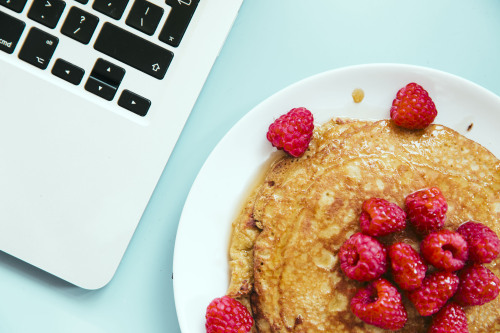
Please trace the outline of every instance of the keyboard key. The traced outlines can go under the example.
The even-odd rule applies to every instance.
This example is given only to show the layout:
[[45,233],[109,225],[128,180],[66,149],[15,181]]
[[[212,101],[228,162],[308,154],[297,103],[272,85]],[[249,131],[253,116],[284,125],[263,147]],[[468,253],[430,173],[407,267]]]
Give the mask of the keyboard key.
[[23,10],[26,4],[27,0],[0,0],[0,5],[1,5],[10,9],[18,13],[21,13]]
[[126,24],[136,29],[149,35],[153,35],[156,29],[163,14],[164,9],[151,3],[144,0],[136,0],[134,3],[126,21]]
[[173,53],[135,35],[109,23],[105,23],[94,45],[95,49],[103,53],[135,68],[158,79],[163,79],[168,68],[173,58]]
[[85,89],[90,92],[96,95],[109,101],[111,101],[114,97],[116,93],[117,88],[101,81],[91,76],[90,76],[87,81],[85,85]]
[[27,37],[21,49],[19,54],[19,58],[41,69],[46,69],[55,50],[58,44],[58,38],[47,33],[37,28],[32,27],[29,32]]
[[93,77],[97,78],[97,79],[115,87],[118,88],[125,74],[125,70],[124,69],[109,62],[103,59],[99,58],[96,62],[90,75]]
[[99,21],[99,18],[95,16],[84,11],[77,7],[72,7],[69,12],[67,16],[61,29],[61,32],[65,35],[80,42],[87,45],[90,41]]
[[62,59],[57,59],[52,69],[52,74],[62,79],[75,85],[79,85],[84,75],[84,71],[83,69],[72,64]]
[[99,58],[96,62],[91,73],[89,78],[85,86],[85,89],[109,101],[113,99],[125,73],[124,69],[109,62],[103,59]]
[[199,0],[166,0],[166,4],[172,7],[164,26],[159,36],[160,40],[174,47],[180,46],[179,45],[189,24],[199,2]]
[[121,17],[128,3],[128,0],[95,0],[93,4],[92,8],[114,19],[119,20]]
[[57,24],[63,11],[65,7],[65,2],[61,0],[34,0],[28,13],[28,17],[33,20],[42,24],[50,28],[54,28]]
[[145,116],[150,108],[151,102],[147,99],[128,90],[124,90],[121,95],[118,101],[118,105],[136,114],[141,116]]
[[0,11],[0,50],[5,52],[11,54],[13,53],[15,48],[25,27],[25,23],[11,16]]

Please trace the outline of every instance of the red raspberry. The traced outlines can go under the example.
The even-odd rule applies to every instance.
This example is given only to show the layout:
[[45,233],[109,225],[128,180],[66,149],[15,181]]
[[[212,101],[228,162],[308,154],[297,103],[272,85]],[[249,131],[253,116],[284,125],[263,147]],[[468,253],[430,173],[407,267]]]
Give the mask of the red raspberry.
[[423,189],[415,192],[407,196],[405,200],[406,212],[410,223],[421,233],[426,234],[433,231],[441,229],[444,225],[447,209],[448,208],[446,200],[440,190],[436,187],[430,187],[432,188]]
[[462,307],[454,303],[450,302],[443,307],[436,315],[432,320],[432,323],[428,333],[468,333],[468,325],[466,316],[464,311]]
[[477,264],[472,266],[467,267],[460,272],[459,273],[460,283],[455,297],[455,301],[462,306],[477,305],[481,305],[491,301],[498,296],[499,292],[500,281],[498,277],[487,268],[481,265]]
[[459,278],[451,272],[439,271],[427,276],[423,281],[421,287],[408,293],[408,297],[422,316],[428,316],[437,312],[455,293],[458,287],[459,282]]
[[344,243],[341,247],[338,255],[340,262],[340,266],[342,270],[349,278],[360,281],[367,281],[375,279],[379,277],[386,272],[387,261],[386,256],[386,250],[380,242],[374,238],[360,233],[356,233],[347,240]]
[[206,323],[205,325],[207,333],[246,333],[250,331],[253,325],[253,319],[246,307],[236,300],[227,296],[224,296],[220,298],[216,298],[208,305],[205,318],[206,318]]
[[391,118],[396,125],[409,129],[423,129],[432,123],[437,115],[437,111],[434,103],[426,90],[421,86],[415,83],[409,83],[398,91],[396,97],[393,101],[390,111]]
[[420,287],[425,276],[427,268],[418,252],[409,245],[402,242],[391,245],[388,249],[388,256],[390,260],[390,265],[394,281],[398,284],[401,289],[406,290],[414,290]]
[[359,219],[362,232],[366,234],[374,237],[387,235],[391,233],[403,230],[406,226],[406,214],[400,207],[395,204],[379,198],[372,198],[363,202],[362,207],[362,211]]
[[273,146],[286,152],[295,157],[300,157],[307,149],[312,138],[314,126],[313,121],[314,121],[312,113],[307,109],[303,107],[298,108],[294,108],[274,121],[269,127],[267,134],[267,139],[271,142]]
[[457,230],[464,238],[467,241],[469,249],[469,260],[475,263],[489,263],[495,259],[500,252],[500,241],[495,232],[485,225],[481,223],[472,221],[468,221],[460,226]]
[[433,233],[426,236],[421,243],[421,254],[426,261],[436,267],[436,268],[452,272],[463,268],[468,258],[468,248],[467,243],[463,237],[457,232],[444,229]]
[[351,311],[359,318],[365,322],[383,329],[394,330],[401,329],[405,324],[407,320],[407,313],[402,302],[401,296],[397,289],[384,279],[380,278],[362,289],[360,289],[352,299],[350,305]]

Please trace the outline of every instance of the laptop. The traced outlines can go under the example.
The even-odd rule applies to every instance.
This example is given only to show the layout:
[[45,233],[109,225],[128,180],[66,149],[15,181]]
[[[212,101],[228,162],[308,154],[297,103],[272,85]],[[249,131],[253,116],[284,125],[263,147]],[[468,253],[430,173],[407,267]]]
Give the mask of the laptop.
[[0,250],[82,288],[97,289],[104,286],[112,279],[181,131],[244,0],[0,0]]

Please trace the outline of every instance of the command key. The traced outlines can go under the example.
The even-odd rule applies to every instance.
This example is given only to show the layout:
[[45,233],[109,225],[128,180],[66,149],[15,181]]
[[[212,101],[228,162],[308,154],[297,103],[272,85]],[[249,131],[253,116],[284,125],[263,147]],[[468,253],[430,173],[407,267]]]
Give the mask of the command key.
[[0,50],[12,54],[18,42],[25,27],[25,23],[11,16],[0,11]]

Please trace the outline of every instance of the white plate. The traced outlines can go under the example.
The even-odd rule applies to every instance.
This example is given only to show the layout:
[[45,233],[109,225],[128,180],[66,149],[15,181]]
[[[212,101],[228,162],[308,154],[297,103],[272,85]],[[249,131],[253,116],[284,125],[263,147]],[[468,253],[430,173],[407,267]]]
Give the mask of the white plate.
[[[449,126],[486,147],[496,155],[500,157],[500,146],[493,144],[500,141],[500,97],[475,84],[453,75],[422,67],[388,64],[375,64],[343,68],[323,73],[301,81],[277,93],[260,104],[239,121],[225,136],[210,155],[198,175],[187,198],[178,228],[173,261],[175,303],[181,331],[185,333],[205,333],[204,322],[206,307],[213,298],[224,295],[228,285],[228,246],[231,223],[250,187],[275,151],[266,139],[267,128],[277,117],[295,107],[306,106],[315,116],[315,123],[319,124],[333,117],[340,116],[369,119],[389,118],[389,109],[397,91],[409,82],[417,82],[427,90],[435,103],[439,113],[434,122]],[[355,88],[361,88],[365,93],[365,99],[359,104],[354,103],[351,94]],[[467,130],[472,122],[472,130]]]

